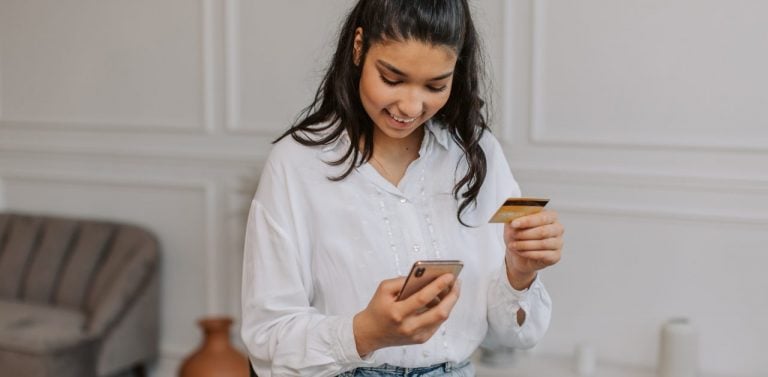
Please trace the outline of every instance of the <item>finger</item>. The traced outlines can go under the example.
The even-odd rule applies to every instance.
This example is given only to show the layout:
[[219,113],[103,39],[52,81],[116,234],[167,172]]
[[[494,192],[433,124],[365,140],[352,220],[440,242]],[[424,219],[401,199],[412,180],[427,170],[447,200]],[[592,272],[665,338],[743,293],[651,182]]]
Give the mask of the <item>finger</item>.
[[380,290],[390,296],[398,296],[405,282],[406,278],[404,277],[396,277],[398,278],[387,279],[382,281],[379,286]]
[[437,325],[447,320],[454,307],[457,302],[460,295],[460,282],[457,281],[436,305],[424,312],[419,314],[414,320],[417,326],[430,327]]
[[440,305],[445,305],[446,309],[447,308],[451,310],[458,300],[461,290],[461,281],[457,280],[451,287],[450,291],[442,297]]
[[409,313],[414,313],[427,306],[444,291],[450,289],[455,279],[454,274],[447,273],[440,276],[419,291],[412,295],[402,302],[405,304],[404,309]]
[[533,228],[534,227],[555,223],[557,220],[557,214],[555,211],[543,210],[543,211],[533,214],[517,218],[510,223],[510,227],[517,229]]
[[[450,295],[454,294],[458,294],[458,289],[460,288],[456,286],[460,283],[459,282],[458,280],[452,284],[450,288],[443,291],[430,303],[429,307],[433,307],[439,304],[443,301]],[[458,297],[457,295],[456,300]]]
[[519,240],[508,243],[508,249],[521,252],[527,251],[538,250],[558,250],[562,248],[563,243],[562,238],[556,237],[539,240],[525,240],[521,241]]
[[540,240],[555,237],[560,237],[563,233],[563,226],[559,223],[555,223],[526,229],[514,229],[512,238],[516,240]]
[[545,250],[531,250],[533,251],[517,252],[514,253],[521,258],[536,262],[544,266],[549,266],[555,264],[560,261],[561,257],[561,253],[559,251]]
[[450,314],[458,299],[460,292],[460,282],[457,282],[452,285],[450,290],[437,305],[426,310],[422,309],[407,317],[404,332],[410,335],[411,340],[416,343],[422,343],[428,341]]

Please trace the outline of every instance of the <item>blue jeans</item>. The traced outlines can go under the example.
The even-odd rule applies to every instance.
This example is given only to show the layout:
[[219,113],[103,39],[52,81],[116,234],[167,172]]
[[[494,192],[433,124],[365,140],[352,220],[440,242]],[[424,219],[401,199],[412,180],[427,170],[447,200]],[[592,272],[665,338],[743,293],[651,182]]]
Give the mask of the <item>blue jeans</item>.
[[471,377],[475,375],[474,368],[468,360],[458,364],[447,362],[426,367],[412,368],[405,368],[384,364],[379,366],[358,368],[341,374],[337,377],[431,377],[442,376],[465,377]]

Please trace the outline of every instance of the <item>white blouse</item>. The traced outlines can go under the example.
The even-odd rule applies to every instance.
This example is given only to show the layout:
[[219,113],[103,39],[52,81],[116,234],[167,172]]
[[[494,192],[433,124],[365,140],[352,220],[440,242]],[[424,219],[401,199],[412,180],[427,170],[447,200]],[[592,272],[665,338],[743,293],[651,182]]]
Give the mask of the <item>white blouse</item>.
[[[529,289],[517,292],[509,285],[504,265],[503,225],[487,223],[489,218],[506,198],[520,196],[520,190],[510,171],[498,141],[488,131],[480,141],[487,158],[487,174],[475,206],[464,212],[462,219],[474,227],[460,225],[456,216],[458,203],[452,194],[454,184],[466,170],[461,150],[447,131],[432,122],[428,122],[417,160],[411,163],[397,188],[386,180],[369,164],[362,165],[341,181],[328,180],[343,173],[345,165],[333,166],[325,162],[338,160],[350,143],[345,133],[334,143],[321,147],[305,147],[288,136],[275,145],[265,165],[249,215],[245,241],[242,294],[242,336],[255,370],[259,376],[332,376],[357,367],[387,364],[405,367],[421,367],[444,362],[461,362],[467,359],[482,342],[522,348],[532,347],[543,335],[550,321],[551,300],[538,277]],[[406,275],[414,261],[423,259],[460,259],[465,265],[460,275],[461,295],[449,318],[428,342],[422,344],[379,349],[363,359],[356,350],[352,324],[353,316],[365,308],[382,280]],[[522,326],[517,325],[516,312],[521,308],[528,314]]]

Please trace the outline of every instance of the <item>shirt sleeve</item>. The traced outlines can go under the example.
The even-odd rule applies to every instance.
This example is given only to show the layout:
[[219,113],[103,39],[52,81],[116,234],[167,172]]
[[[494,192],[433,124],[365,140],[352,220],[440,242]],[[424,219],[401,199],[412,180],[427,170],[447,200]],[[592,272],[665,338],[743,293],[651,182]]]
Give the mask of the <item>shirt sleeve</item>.
[[[514,289],[507,278],[505,265],[501,267],[491,283],[488,293],[488,308],[489,336],[485,345],[491,348],[497,345],[516,348],[531,348],[543,337],[550,323],[552,308],[552,301],[540,279],[540,272],[530,287],[522,291]],[[518,310],[523,310],[526,314],[525,319],[522,325],[518,324],[517,317]]]
[[[503,233],[499,233],[493,236],[498,238],[498,246],[501,260],[487,291],[489,332],[484,346],[492,348],[497,345],[518,348],[531,348],[543,337],[550,323],[552,305],[552,301],[538,275],[530,287],[522,291],[515,290],[508,281],[503,255],[504,251]],[[486,196],[493,199],[485,201],[488,207],[479,208],[485,212],[482,218],[487,219],[507,197],[521,196],[521,192],[508,164],[502,148],[497,139],[487,133],[481,141],[488,157],[488,175],[485,184]],[[521,326],[517,321],[517,312],[522,309],[526,314],[525,320]],[[504,227],[498,226],[500,232]]]
[[276,219],[290,219],[285,213],[273,214],[268,209],[290,208],[285,191],[278,182],[285,177],[275,177],[275,170],[268,163],[262,176],[259,189],[250,209],[246,231],[244,253],[242,287],[242,320],[241,335],[256,373],[261,377],[278,376],[332,376],[360,366],[367,365],[371,362],[361,359],[357,351],[353,333],[352,316],[331,316],[320,313],[311,305],[312,279],[306,267],[310,262],[303,259],[289,225],[282,224]]

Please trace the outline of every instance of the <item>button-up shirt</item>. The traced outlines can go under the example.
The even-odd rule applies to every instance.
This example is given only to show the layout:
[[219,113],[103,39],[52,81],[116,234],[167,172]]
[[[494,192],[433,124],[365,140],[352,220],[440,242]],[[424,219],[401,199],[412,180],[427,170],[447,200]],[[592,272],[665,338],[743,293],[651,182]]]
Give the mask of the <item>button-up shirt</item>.
[[[487,158],[487,174],[475,204],[462,214],[462,219],[472,227],[461,225],[457,218],[458,201],[452,193],[454,185],[467,170],[460,147],[437,122],[426,123],[418,158],[411,163],[397,186],[386,180],[368,162],[356,168],[340,182],[328,179],[341,175],[348,165],[333,166],[327,162],[338,160],[351,143],[345,132],[329,145],[313,147],[300,144],[291,137],[285,137],[275,145],[264,167],[248,218],[244,255],[242,297],[242,336],[257,374],[262,377],[295,375],[330,376],[358,367],[387,364],[405,367],[421,367],[444,362],[463,362],[484,341],[514,347],[531,347],[540,339],[548,326],[551,312],[551,300],[538,277],[528,289],[519,292],[509,284],[504,263],[503,225],[487,223],[490,217],[506,198],[520,196],[520,191],[497,140],[487,131],[479,142]],[[425,259],[457,259],[463,261],[460,296],[449,317],[429,340],[422,344],[382,348],[363,358],[357,352],[353,330],[353,316],[365,308],[382,280],[406,275],[415,261]],[[517,324],[516,313],[521,308],[527,313],[522,325]]]

